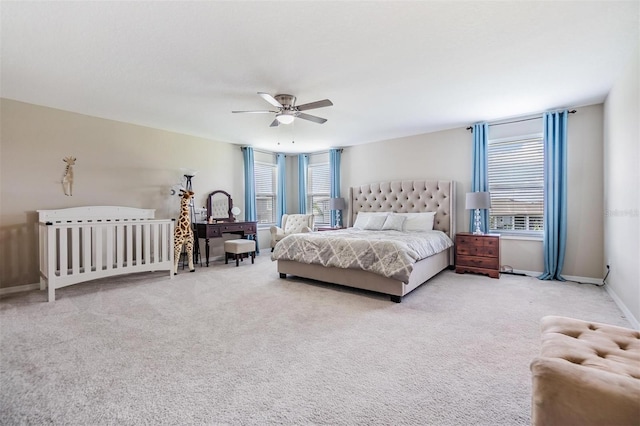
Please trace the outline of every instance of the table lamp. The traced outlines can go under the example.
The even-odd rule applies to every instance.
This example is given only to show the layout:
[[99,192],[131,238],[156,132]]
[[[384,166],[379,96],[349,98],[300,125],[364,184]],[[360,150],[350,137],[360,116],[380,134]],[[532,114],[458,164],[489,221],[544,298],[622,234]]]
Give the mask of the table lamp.
[[346,208],[346,204],[344,198],[331,198],[329,201],[329,206],[330,210],[334,211],[335,209],[336,213],[336,225],[337,227],[341,227],[341,210],[342,210]]
[[480,209],[488,209],[491,207],[490,192],[471,192],[466,194],[466,209],[475,209],[474,220],[475,227],[473,234],[476,235],[484,235],[483,231],[481,229],[481,224]]

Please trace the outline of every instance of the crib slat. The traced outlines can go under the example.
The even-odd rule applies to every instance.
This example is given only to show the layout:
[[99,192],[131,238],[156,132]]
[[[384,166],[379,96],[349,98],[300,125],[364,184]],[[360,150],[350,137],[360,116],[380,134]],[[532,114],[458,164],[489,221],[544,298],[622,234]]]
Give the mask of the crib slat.
[[126,263],[127,267],[133,267],[133,244],[132,246],[133,238],[132,240],[133,227],[131,223],[126,224]]
[[167,242],[168,228],[168,224],[158,224],[161,228],[162,234],[160,241],[161,260],[163,261],[163,262],[167,260]]
[[124,224],[120,224],[116,226],[116,268],[121,268],[125,265],[123,263],[124,239],[123,231],[124,229]]
[[81,258],[82,262],[82,267],[85,274],[91,272],[91,237],[90,239],[91,232],[91,228],[88,226],[81,226],[82,234],[82,254]]
[[48,251],[49,247],[48,240],[48,230],[51,226],[40,224],[39,228],[40,248],[39,246],[40,264],[40,290],[44,290],[46,285],[46,279],[48,272],[48,263],[49,255]]
[[48,260],[47,265],[47,275],[48,297],[48,301],[51,302],[55,301],[55,282],[56,256],[57,242],[56,237],[57,229],[53,226],[49,225],[46,230],[47,234],[47,256]]
[[113,225],[108,225],[105,227],[106,233],[106,261],[105,270],[109,270],[113,268],[114,244],[114,230],[115,230]]
[[174,273],[173,268],[174,263],[175,265],[175,254],[174,250],[175,242],[175,221],[172,220],[169,225],[170,226],[169,231],[169,241],[170,239],[169,248],[169,255],[171,260],[172,268],[169,272],[170,277],[173,278]]
[[103,267],[103,234],[104,228],[97,225],[93,227],[95,239],[95,244],[94,248],[95,252],[95,256],[94,263],[96,272],[102,271]]
[[150,258],[150,224],[146,223],[148,224],[141,225],[143,226],[143,231],[144,241],[143,245],[144,255],[144,262],[145,264],[149,264]]
[[60,277],[67,276],[68,272],[68,251],[67,236],[68,228],[63,227],[59,229],[59,234],[58,238],[59,244],[59,273]]
[[76,275],[80,273],[80,241],[79,228],[74,226],[71,230],[71,240],[72,274]]
[[135,237],[136,241],[135,248],[135,252],[136,266],[141,265],[142,263],[142,227],[140,224],[136,224],[135,229],[136,227],[136,233]]
[[153,235],[152,241],[153,241],[152,245],[151,262],[149,263],[157,263],[160,261],[159,254],[159,224],[151,224]]

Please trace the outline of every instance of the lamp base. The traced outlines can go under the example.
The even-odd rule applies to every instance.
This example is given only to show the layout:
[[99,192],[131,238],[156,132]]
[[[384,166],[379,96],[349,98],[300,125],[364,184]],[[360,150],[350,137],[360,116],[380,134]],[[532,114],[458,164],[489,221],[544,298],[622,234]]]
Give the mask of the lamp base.
[[475,227],[473,234],[476,235],[484,235],[484,233],[481,229],[481,224],[480,209],[475,209],[474,219],[474,223]]

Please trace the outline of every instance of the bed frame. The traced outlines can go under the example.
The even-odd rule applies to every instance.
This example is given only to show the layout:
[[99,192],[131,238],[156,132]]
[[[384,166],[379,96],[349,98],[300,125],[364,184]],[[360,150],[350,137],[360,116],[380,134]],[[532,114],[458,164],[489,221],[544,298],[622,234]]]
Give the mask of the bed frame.
[[[381,211],[401,213],[408,212],[426,212],[435,211],[434,229],[443,231],[453,240],[455,233],[455,181],[420,180],[418,181],[391,181],[353,187],[349,189],[349,205],[348,226],[352,225],[358,212],[377,212]],[[434,276],[454,263],[454,249],[453,248],[419,261],[415,264],[408,283],[389,278],[366,271],[353,269],[345,269],[312,264],[307,264],[286,260],[278,260],[277,268],[281,278],[286,278],[287,274],[381,293],[389,295],[393,302],[399,303],[404,296]]]
[[110,206],[91,206],[54,210],[39,210],[39,242],[40,284],[41,291],[48,287],[48,302],[55,302],[55,290],[73,284],[116,275],[147,271],[168,271],[170,277],[173,278],[174,240],[174,221],[170,219],[164,220],[154,220],[155,210]]

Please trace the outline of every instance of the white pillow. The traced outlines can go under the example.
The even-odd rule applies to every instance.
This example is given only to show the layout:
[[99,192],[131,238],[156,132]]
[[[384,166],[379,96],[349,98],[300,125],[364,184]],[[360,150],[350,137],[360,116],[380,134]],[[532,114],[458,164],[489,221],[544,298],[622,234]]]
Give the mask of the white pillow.
[[403,226],[407,218],[404,216],[393,214],[388,216],[387,216],[384,224],[381,230],[391,230],[402,231],[404,230]]
[[356,218],[352,228],[360,229],[364,229],[370,217],[375,216],[382,216],[386,218],[387,215],[389,215],[389,212],[358,212]]
[[406,217],[404,224],[404,231],[410,232],[413,231],[428,231],[433,230],[435,212],[424,212],[420,213],[399,213],[397,214]]
[[373,230],[377,231],[382,230],[384,224],[387,218],[387,216],[377,215],[373,215],[375,216],[370,216],[364,228],[364,230]]

